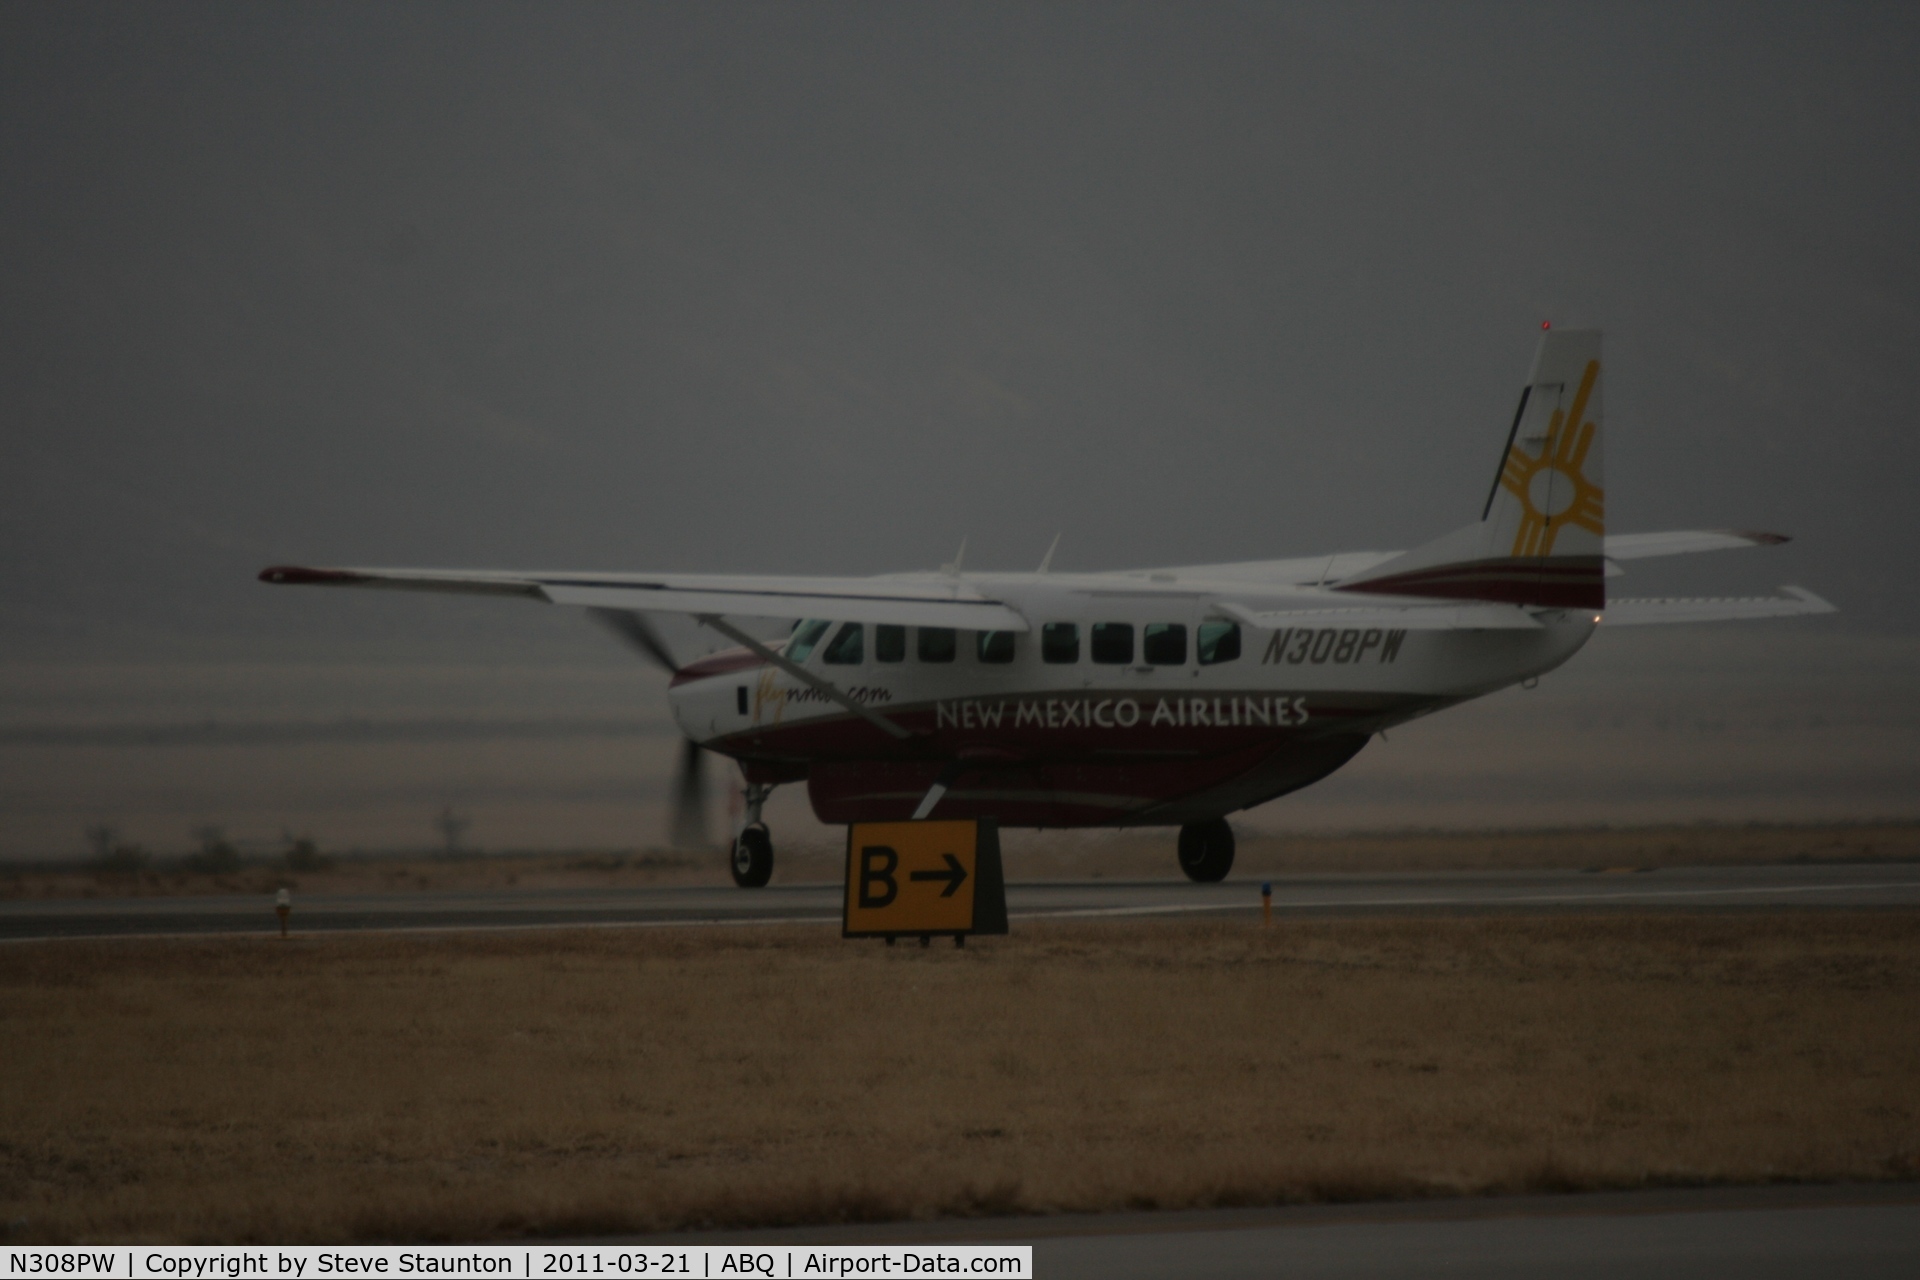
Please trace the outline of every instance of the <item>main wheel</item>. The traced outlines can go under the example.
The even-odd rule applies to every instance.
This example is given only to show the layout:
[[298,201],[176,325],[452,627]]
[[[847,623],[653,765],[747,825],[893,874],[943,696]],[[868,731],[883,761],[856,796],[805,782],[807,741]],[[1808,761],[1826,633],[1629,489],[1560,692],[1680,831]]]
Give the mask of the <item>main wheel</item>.
[[755,824],[744,829],[735,842],[730,862],[731,875],[737,886],[744,888],[764,887],[770,880],[773,864],[773,850],[768,829],[764,824]]
[[1217,818],[1182,826],[1178,842],[1178,859],[1183,872],[1194,882],[1209,883],[1222,881],[1231,870],[1235,853],[1234,834],[1225,819]]

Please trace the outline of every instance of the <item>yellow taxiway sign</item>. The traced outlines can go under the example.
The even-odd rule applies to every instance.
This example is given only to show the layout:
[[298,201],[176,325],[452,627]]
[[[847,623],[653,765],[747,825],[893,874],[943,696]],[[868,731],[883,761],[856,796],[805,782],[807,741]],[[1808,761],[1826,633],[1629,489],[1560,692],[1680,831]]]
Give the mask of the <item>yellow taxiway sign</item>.
[[859,824],[849,826],[843,923],[843,937],[960,935],[1007,932],[1005,902],[996,823],[989,821],[917,821]]

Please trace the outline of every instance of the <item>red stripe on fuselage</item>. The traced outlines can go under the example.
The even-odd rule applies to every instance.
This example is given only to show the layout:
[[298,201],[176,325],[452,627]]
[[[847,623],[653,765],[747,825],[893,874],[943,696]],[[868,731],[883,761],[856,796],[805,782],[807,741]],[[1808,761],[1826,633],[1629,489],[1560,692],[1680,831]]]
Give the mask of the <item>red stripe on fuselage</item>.
[[1560,608],[1604,609],[1604,558],[1600,556],[1566,556],[1542,558],[1503,558],[1444,565],[1335,586],[1338,591],[1431,598],[1460,599]]
[[[995,818],[1007,826],[1072,827],[1178,824],[1246,808],[1316,781],[1350,759],[1368,740],[1363,735],[1345,734],[1280,744],[1257,744],[1206,758],[1162,761],[1001,764],[964,765],[939,800],[933,816],[949,818]],[[910,817],[936,779],[946,776],[938,761],[840,761],[815,764],[808,779],[809,797],[818,818],[829,823],[901,820]]]
[[1427,696],[1334,692],[1235,691],[1204,695],[1134,691],[1083,690],[1070,693],[1001,694],[894,705],[878,700],[871,705],[912,736],[898,741],[863,719],[840,713],[752,725],[703,741],[708,748],[740,759],[819,760],[987,760],[1035,762],[1209,757],[1252,746],[1270,746],[1335,734],[1374,731],[1451,700]]
[[959,761],[962,771],[941,803],[941,816],[992,816],[1011,826],[1101,826],[1185,821],[1232,811],[1310,783],[1347,759],[1372,732],[1453,700],[1405,694],[1248,690],[1204,694],[1131,688],[1007,693],[891,704],[880,686],[855,686],[850,690],[911,735],[897,740],[866,720],[838,711],[781,722],[779,710],[818,712],[817,692],[782,690],[798,704],[765,703],[762,689],[753,694],[763,722],[704,740],[702,745],[740,760],[749,774],[782,781],[806,777],[816,816],[831,823],[908,818],[942,770]]

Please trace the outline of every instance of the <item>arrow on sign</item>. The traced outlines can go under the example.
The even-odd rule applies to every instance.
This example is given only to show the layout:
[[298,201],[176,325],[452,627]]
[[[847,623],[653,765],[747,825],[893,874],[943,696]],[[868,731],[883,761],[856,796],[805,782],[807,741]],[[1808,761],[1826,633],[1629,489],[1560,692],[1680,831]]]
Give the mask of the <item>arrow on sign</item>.
[[946,871],[915,871],[910,874],[911,881],[948,881],[947,885],[940,896],[944,898],[952,897],[967,877],[967,872],[955,855],[949,852],[942,855],[948,867]]

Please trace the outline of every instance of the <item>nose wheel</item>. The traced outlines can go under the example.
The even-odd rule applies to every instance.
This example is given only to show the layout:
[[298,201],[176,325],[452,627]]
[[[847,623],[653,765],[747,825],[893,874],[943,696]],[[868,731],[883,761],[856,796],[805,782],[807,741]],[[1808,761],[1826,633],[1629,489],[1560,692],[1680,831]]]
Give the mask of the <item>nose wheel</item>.
[[773,864],[773,850],[768,829],[763,822],[744,828],[735,840],[730,863],[732,877],[737,886],[744,888],[764,887],[770,880]]
[[764,887],[770,880],[773,864],[773,850],[768,826],[760,819],[764,803],[775,788],[770,784],[750,784],[745,789],[743,823],[733,845],[730,858],[730,872],[736,885],[743,888]]
[[1178,856],[1181,869],[1193,881],[1203,883],[1222,881],[1231,870],[1235,853],[1235,838],[1224,817],[1185,825],[1180,830],[1178,842]]

